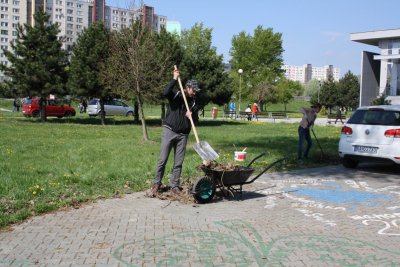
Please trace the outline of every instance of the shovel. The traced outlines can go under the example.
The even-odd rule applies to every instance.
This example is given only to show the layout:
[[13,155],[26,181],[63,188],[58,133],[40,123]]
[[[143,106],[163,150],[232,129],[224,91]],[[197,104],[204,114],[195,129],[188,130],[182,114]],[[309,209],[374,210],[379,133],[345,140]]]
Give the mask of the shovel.
[[[198,153],[203,160],[210,160],[208,161],[214,160],[220,156],[214,151],[214,150],[206,141],[202,141],[200,142],[192,117],[191,116],[189,117],[191,124],[196,140],[196,144],[193,145],[194,150]],[[188,111],[190,110],[187,101],[180,78],[181,77],[178,77],[178,81],[180,88],[185,104],[186,108]],[[177,69],[175,65],[175,69]]]

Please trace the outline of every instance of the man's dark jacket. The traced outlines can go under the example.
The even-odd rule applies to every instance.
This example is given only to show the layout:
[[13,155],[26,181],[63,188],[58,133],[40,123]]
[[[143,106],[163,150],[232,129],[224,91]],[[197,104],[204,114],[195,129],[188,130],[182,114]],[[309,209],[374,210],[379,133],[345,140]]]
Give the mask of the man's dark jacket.
[[[169,83],[164,90],[164,96],[168,99],[168,103],[169,102],[165,120],[164,121],[164,126],[170,129],[176,133],[189,134],[191,129],[191,125],[190,121],[186,116],[186,108],[183,97],[180,90],[175,90],[174,88],[177,82],[178,81],[173,79]],[[190,97],[186,96],[190,111],[192,112],[192,118],[196,124],[198,120],[198,109],[195,103],[195,99]]]

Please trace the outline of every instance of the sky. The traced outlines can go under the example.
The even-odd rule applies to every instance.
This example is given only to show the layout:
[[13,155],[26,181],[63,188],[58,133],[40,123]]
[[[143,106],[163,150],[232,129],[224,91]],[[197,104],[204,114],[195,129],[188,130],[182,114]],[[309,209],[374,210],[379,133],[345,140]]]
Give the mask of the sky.
[[[154,7],[155,14],[167,16],[168,20],[179,21],[183,30],[191,28],[196,23],[203,23],[204,27],[213,29],[212,45],[217,48],[217,54],[222,54],[226,63],[230,58],[229,53],[232,37],[242,32],[253,36],[255,28],[260,25],[265,29],[272,28],[275,33],[282,33],[283,46],[284,50],[283,56],[284,64],[297,65],[311,64],[316,67],[331,65],[340,68],[341,77],[349,71],[358,76],[361,70],[361,51],[380,52],[379,48],[374,46],[354,42],[350,40],[350,34],[353,33],[400,28],[398,9],[400,2],[396,0],[250,0],[243,1],[230,0],[143,0],[144,4]],[[126,8],[133,5],[134,0],[106,0],[106,5]],[[137,0],[135,4],[140,4]]]

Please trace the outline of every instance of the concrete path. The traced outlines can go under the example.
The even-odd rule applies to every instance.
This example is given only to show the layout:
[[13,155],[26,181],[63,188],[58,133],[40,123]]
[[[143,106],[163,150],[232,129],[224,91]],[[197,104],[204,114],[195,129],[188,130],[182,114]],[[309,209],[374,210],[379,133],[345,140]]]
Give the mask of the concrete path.
[[244,186],[243,201],[221,199],[205,205],[185,204],[173,201],[146,198],[142,192],[115,199],[103,200],[80,208],[57,212],[35,217],[19,225],[14,226],[12,231],[0,233],[0,266],[316,266],[400,266],[400,181],[398,169],[362,167],[356,170],[346,170],[341,165],[290,172],[265,174],[253,183]]

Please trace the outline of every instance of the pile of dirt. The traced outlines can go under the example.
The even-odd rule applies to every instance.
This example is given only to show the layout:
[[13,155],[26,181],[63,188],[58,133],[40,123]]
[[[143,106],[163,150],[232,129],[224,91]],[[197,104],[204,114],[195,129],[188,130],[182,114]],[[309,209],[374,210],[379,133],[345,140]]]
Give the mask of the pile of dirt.
[[198,167],[199,168],[203,170],[203,169],[207,169],[217,171],[231,171],[238,170],[243,166],[240,166],[234,163],[223,163],[225,164],[214,162],[216,161],[213,161],[208,164],[203,164]]

